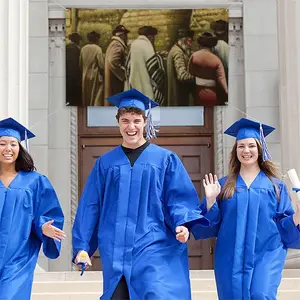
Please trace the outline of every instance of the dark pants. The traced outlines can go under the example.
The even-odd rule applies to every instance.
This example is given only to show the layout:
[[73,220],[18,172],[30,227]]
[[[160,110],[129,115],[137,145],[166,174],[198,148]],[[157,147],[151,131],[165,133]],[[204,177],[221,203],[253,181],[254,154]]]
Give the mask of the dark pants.
[[124,275],[119,282],[112,296],[111,300],[129,300],[129,293],[126,281]]

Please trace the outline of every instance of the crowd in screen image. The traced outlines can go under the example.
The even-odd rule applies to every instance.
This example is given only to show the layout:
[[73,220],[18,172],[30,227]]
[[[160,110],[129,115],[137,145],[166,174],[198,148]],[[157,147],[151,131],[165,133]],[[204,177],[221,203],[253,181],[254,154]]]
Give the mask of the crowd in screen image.
[[[160,27],[153,24],[137,27],[128,22],[128,26],[117,24],[109,33],[107,27],[89,31],[80,31],[80,19],[73,22],[78,22],[79,32],[74,32],[67,35],[66,56],[66,101],[68,106],[109,106],[108,97],[133,88],[138,90],[155,101],[161,106],[207,106],[226,105],[228,101],[228,57],[229,53],[228,38],[228,22],[222,19],[206,21],[206,27],[197,27],[198,23],[194,21],[193,25],[184,20],[175,25],[169,26],[171,33],[169,37]],[[196,13],[191,10],[185,10],[191,18]],[[119,20],[126,24],[126,13]],[[91,29],[96,25],[90,25]],[[171,12],[170,17],[174,17]]]

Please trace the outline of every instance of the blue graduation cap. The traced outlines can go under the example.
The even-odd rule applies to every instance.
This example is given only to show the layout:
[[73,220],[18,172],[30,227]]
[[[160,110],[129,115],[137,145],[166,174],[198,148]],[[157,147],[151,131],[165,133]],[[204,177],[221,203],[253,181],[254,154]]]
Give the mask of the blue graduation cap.
[[108,97],[107,100],[108,101],[115,106],[119,108],[126,107],[135,107],[139,108],[144,111],[148,110],[150,107],[153,108],[157,106],[159,106],[159,104],[149,98],[139,91],[135,89],[131,89],[124,92]]
[[16,138],[19,142],[25,140],[26,146],[27,148],[27,139],[29,139],[35,137],[35,135],[25,127],[18,122],[12,118],[7,118],[0,121],[0,136],[5,136],[12,137]]
[[275,128],[271,126],[267,125],[244,118],[241,118],[241,119],[232,124],[224,133],[231,136],[236,137],[236,141],[248,138],[254,138],[259,139],[262,145],[263,155],[263,159],[264,161],[271,160],[271,156],[267,148],[265,137],[275,130]]
[[108,101],[112,104],[120,109],[120,108],[127,107],[135,107],[140,109],[145,112],[147,109],[148,111],[147,115],[146,128],[146,133],[147,139],[155,138],[156,136],[156,130],[153,124],[151,112],[151,109],[159,105],[158,103],[152,100],[139,91],[135,89],[131,89],[124,92],[111,96],[106,99]]

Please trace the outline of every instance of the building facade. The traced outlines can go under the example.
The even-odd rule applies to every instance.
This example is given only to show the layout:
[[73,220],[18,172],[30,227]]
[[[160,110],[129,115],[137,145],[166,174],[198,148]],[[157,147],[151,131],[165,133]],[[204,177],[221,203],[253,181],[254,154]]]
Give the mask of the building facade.
[[[43,269],[51,271],[64,271],[71,270],[71,229],[79,197],[78,187],[80,179],[78,173],[82,163],[80,152],[81,143],[78,129],[82,120],[88,119],[89,115],[85,110],[85,116],[79,115],[84,112],[65,105],[65,8],[74,7],[96,8],[103,7],[115,8],[142,7],[136,0],[120,4],[116,1],[107,1],[104,5],[95,0],[2,0],[0,4],[0,16],[2,39],[2,46],[0,50],[0,118],[11,116],[29,127],[38,136],[31,141],[29,150],[33,157],[39,172],[47,175],[55,187],[65,214],[65,228],[68,238],[63,244],[61,257],[54,261],[49,261],[41,254],[39,264]],[[252,0],[236,1],[218,0],[214,1],[190,0],[187,8],[226,7],[229,11],[229,42],[230,48],[229,71],[229,106],[215,108],[213,114],[213,129],[212,136],[214,140],[213,163],[215,171],[219,176],[226,174],[228,157],[233,141],[223,135],[223,131],[234,121],[247,115],[278,128],[268,139],[268,146],[275,162],[279,163],[284,175],[288,169],[295,168],[300,175],[300,87],[298,83],[300,79],[300,22],[297,18],[300,14],[300,3],[296,0]],[[162,1],[152,0],[148,4],[148,8],[161,7],[180,8],[180,2],[167,0]],[[286,267],[300,267],[300,255],[295,251],[290,251]]]

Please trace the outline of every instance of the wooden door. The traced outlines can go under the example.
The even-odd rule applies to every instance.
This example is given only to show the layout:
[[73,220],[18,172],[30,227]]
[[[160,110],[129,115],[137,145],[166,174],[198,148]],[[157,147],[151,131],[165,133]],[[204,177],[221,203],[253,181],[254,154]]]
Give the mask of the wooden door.
[[[209,131],[209,125],[195,128],[170,127],[161,129],[160,137],[152,142],[175,152],[179,157],[183,163],[201,199],[203,198],[203,190],[202,181],[204,174],[213,171],[213,136]],[[82,132],[79,136],[79,194],[81,193],[87,178],[97,158],[120,144],[122,140],[116,128],[105,129],[105,128],[79,128],[79,133]],[[213,269],[213,257],[212,252],[214,240],[196,241],[192,238],[188,241],[189,255],[189,259],[190,269]],[[101,263],[98,252],[94,255],[93,262],[93,268],[90,270],[101,270]]]
[[[211,138],[189,138],[180,145],[170,145],[164,144],[163,146],[168,149],[175,152],[179,156],[185,167],[198,193],[200,199],[203,199],[203,189],[202,180],[205,174],[212,171],[211,170]],[[213,264],[212,249],[213,249],[212,240],[202,241],[196,241],[192,235],[191,238],[188,242],[189,264],[191,269],[195,270],[204,269],[211,269]]]

